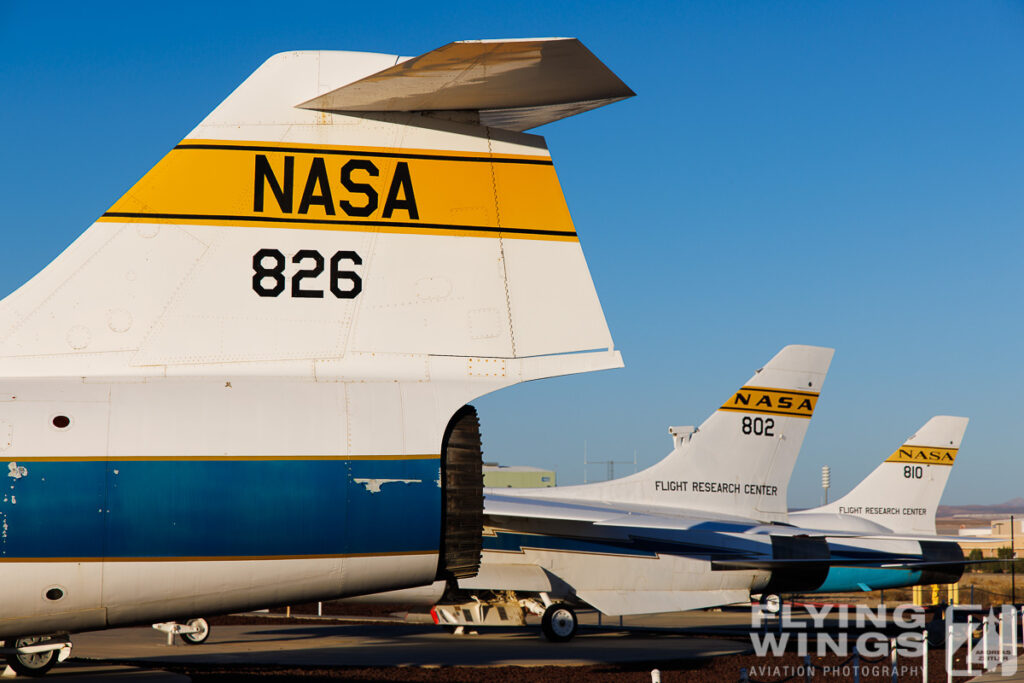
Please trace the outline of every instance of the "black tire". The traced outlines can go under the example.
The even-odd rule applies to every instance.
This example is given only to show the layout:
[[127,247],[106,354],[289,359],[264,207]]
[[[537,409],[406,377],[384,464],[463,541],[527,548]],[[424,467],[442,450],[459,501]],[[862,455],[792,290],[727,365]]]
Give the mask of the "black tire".
[[925,628],[929,647],[939,649],[944,649],[946,644],[946,633],[945,618],[940,619],[934,619],[926,624]]
[[546,638],[552,642],[566,642],[572,639],[576,633],[578,626],[578,619],[573,609],[565,603],[554,603],[545,609],[542,619],[542,630]]
[[[46,674],[58,662],[59,650],[55,649],[50,651],[32,654],[6,654],[6,662],[19,676],[40,677]],[[4,641],[5,647],[22,647],[39,643],[50,639],[46,637],[28,637]]]
[[195,618],[187,621],[184,625],[191,626],[195,626],[201,629],[198,633],[181,633],[180,636],[184,643],[190,645],[198,645],[204,643],[208,638],[210,634],[210,627],[207,621],[202,618]]

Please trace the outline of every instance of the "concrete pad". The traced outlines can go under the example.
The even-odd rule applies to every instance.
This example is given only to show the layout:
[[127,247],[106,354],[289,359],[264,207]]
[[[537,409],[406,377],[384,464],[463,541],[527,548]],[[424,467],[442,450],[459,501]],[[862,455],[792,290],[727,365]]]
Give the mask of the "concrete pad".
[[168,646],[163,635],[146,626],[74,635],[75,658],[154,663],[215,665],[242,664],[301,666],[500,666],[575,665],[692,658],[748,652],[750,643],[665,633],[640,637],[627,630],[582,629],[572,642],[557,644],[547,642],[536,628],[480,630],[478,635],[455,636],[434,625],[370,624],[343,625],[314,622],[296,626],[270,622],[265,625],[213,626],[207,643],[196,646],[182,645]]

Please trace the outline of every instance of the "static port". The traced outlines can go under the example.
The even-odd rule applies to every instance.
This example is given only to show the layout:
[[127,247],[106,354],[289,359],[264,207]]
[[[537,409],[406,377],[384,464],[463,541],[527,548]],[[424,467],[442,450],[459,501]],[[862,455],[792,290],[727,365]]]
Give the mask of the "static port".
[[47,590],[45,596],[48,600],[55,601],[60,600],[64,595],[64,591],[59,588],[55,587]]
[[64,429],[68,427],[71,422],[70,418],[64,415],[57,415],[52,419],[52,423],[56,428],[60,429]]

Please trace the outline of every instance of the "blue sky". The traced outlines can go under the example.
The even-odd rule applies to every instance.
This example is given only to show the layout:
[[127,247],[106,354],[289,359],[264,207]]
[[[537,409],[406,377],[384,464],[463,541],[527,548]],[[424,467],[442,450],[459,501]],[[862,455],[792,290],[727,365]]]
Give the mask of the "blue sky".
[[0,252],[0,295],[12,291],[53,258],[271,53],[293,49],[345,49],[416,55],[456,39],[541,36],[577,36],[639,94],[631,100],[543,127],[616,342],[627,363],[623,370],[531,383],[480,400],[487,460],[555,467],[561,483],[581,482],[584,439],[592,458],[654,462],[669,451],[668,424],[698,424],[780,347],[790,342],[836,346],[837,353],[790,488],[792,506],[817,503],[821,464],[833,466],[833,497],[849,489],[934,413],[965,415],[972,419],[944,503],[993,503],[1020,495],[1024,471],[1020,360],[1024,195],[1024,5],[1008,2],[731,2],[341,3],[299,6],[279,3],[30,3],[17,0],[0,5],[0,125],[6,133],[0,175],[4,247]]

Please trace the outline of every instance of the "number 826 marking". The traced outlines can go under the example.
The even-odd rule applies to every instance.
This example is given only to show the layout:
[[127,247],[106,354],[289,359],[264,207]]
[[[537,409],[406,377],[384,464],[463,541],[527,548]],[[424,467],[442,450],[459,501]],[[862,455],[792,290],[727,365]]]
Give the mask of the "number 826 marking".
[[767,418],[744,416],[742,420],[742,434],[774,437],[774,418]]
[[[286,260],[283,253],[276,249],[261,249],[253,255],[252,264],[253,269],[252,288],[260,297],[276,297],[282,294],[286,288],[285,268]],[[349,270],[342,270],[342,262],[349,262],[357,266],[362,264],[362,258],[354,251],[338,251],[331,258],[329,264],[329,289],[334,296],[340,299],[351,299],[359,295],[362,290],[362,280],[358,274]],[[316,250],[304,249],[295,253],[290,261],[296,265],[311,262],[310,266],[296,271],[290,278],[290,296],[294,298],[324,298],[324,289],[304,287],[304,280],[312,280],[324,273],[325,263],[324,256]]]

